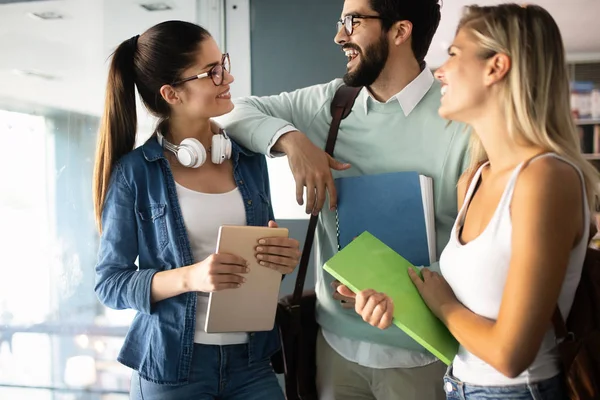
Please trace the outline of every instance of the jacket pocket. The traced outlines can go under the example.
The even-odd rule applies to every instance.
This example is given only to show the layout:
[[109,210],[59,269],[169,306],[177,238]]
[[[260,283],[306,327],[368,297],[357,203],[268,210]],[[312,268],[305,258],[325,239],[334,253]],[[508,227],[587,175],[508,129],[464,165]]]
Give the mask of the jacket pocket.
[[166,219],[166,204],[152,204],[148,207],[142,208],[137,211],[141,221],[141,231],[149,245],[155,244],[157,250],[162,251],[168,243],[168,239]]

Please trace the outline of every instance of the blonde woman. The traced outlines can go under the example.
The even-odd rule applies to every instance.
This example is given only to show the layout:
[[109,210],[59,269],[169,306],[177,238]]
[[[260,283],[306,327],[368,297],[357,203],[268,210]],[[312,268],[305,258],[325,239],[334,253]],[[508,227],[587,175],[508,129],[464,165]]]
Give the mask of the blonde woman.
[[[591,211],[597,190],[597,172],[582,158],[569,104],[569,85],[561,36],[554,19],[541,7],[504,4],[491,7],[467,7],[449,51],[449,59],[435,74],[442,83],[443,95],[439,112],[445,118],[466,123],[472,127],[471,168],[464,176],[457,190],[459,211],[449,242],[440,258],[442,275],[423,269],[423,280],[411,272],[411,277],[430,308],[448,327],[462,345],[446,375],[444,385],[448,399],[563,399],[565,395],[551,317],[558,303],[562,316],[568,316],[579,280],[588,241]],[[356,311],[372,325],[386,328],[390,324],[393,305],[385,295],[369,290],[357,295]]]

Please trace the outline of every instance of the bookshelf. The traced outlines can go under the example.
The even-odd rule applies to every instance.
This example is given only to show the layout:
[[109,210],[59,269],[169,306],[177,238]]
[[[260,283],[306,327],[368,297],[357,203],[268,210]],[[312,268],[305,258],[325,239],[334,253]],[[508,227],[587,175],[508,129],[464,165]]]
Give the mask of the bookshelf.
[[[584,61],[569,62],[568,66],[569,72],[569,79],[571,83],[571,106],[580,137],[581,142],[581,150],[587,160],[600,172],[600,117],[600,73],[600,59],[596,59]],[[592,240],[591,247],[600,248],[600,234],[597,234]],[[596,210],[598,211],[595,216],[596,224],[600,232],[600,210]]]
[[577,119],[575,120],[577,125],[580,126],[599,125],[600,123],[600,118],[598,119],[594,119],[591,118],[587,119]]
[[[589,118],[587,119],[576,119],[575,121],[578,128],[581,142],[581,149],[585,159],[589,161],[600,171],[600,119],[594,118]],[[590,246],[597,249],[600,249],[600,229],[599,232],[590,240]],[[600,209],[599,211],[598,208],[595,216],[596,226],[600,228]]]
[[584,156],[585,159],[589,161],[600,161],[600,153],[585,153]]
[[[585,157],[587,159],[591,161],[600,161],[600,119],[575,119],[578,128],[581,145],[581,150]],[[600,167],[600,163],[596,166]]]

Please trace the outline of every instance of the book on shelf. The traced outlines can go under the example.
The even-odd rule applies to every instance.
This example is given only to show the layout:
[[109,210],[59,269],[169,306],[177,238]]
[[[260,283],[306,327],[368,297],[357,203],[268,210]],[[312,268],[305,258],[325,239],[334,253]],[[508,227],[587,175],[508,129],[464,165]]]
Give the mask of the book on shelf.
[[600,154],[600,120],[598,124],[580,125],[577,126],[580,142],[580,149],[583,154]]

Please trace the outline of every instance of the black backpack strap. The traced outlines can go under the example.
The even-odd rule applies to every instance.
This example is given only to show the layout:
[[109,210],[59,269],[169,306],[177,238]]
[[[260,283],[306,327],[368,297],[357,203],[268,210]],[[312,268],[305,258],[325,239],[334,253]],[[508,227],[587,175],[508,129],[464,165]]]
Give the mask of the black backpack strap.
[[[333,157],[333,153],[341,120],[347,117],[350,113],[357,97],[362,87],[350,87],[342,84],[337,90],[332,101],[331,106],[332,121],[330,127],[325,149],[328,154]],[[300,262],[294,291],[292,300],[292,304],[299,306],[304,286],[309,262],[317,223],[318,221],[318,216],[312,215],[309,222],[302,254]]]

